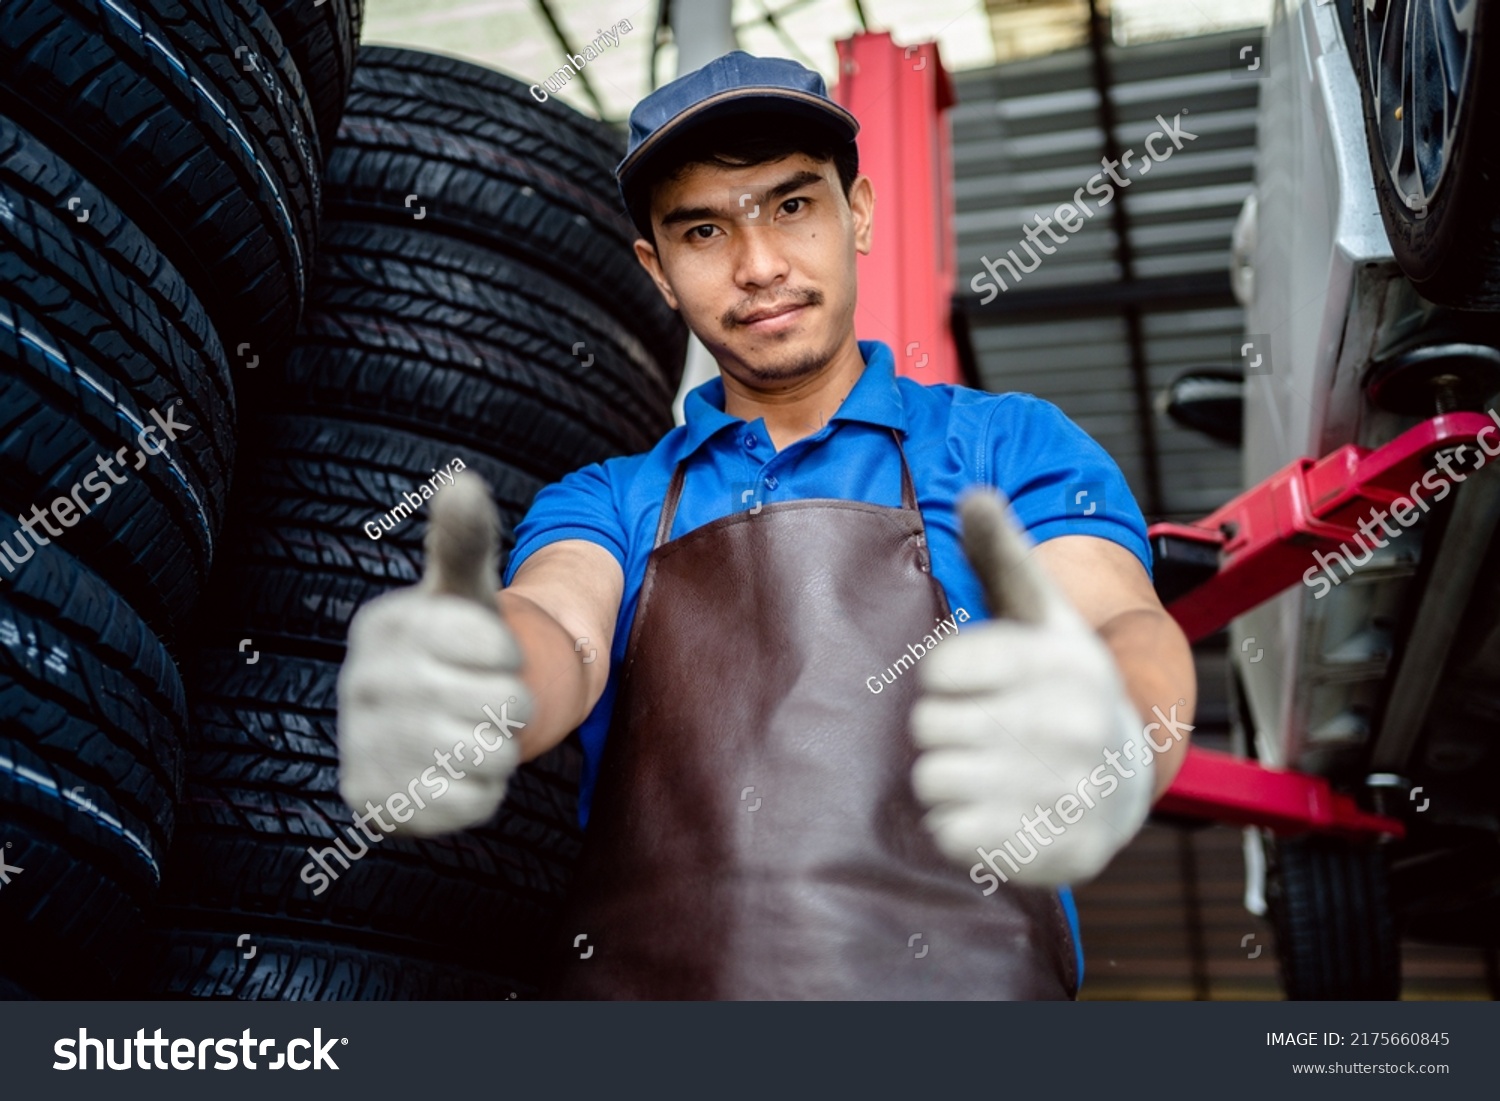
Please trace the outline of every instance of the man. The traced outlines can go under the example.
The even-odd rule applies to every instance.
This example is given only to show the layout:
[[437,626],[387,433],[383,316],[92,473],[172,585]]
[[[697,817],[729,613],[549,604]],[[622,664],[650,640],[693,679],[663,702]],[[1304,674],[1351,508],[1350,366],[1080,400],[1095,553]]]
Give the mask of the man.
[[585,756],[580,815],[589,828],[560,939],[570,947],[555,992],[562,997],[725,998],[1065,998],[1075,995],[1081,969],[1070,897],[1047,888],[1093,876],[1134,833],[1182,760],[1195,687],[1188,643],[1153,594],[1144,524],[1114,463],[1055,408],[1034,398],[896,380],[888,346],[855,340],[856,254],[871,251],[875,193],[857,169],[856,120],[827,98],[822,79],[798,64],[732,53],[651,94],[632,112],[629,150],[617,173],[642,265],[716,359],[721,375],[688,395],[685,422],[648,453],[592,465],[541,491],[521,525],[497,604],[495,513],[481,484],[464,478],[434,499],[424,582],[370,603],[354,620],[340,686],[341,794],[355,808],[403,789],[440,757],[453,789],[419,808],[407,828],[427,835],[481,823],[499,806],[510,770],[579,729]]

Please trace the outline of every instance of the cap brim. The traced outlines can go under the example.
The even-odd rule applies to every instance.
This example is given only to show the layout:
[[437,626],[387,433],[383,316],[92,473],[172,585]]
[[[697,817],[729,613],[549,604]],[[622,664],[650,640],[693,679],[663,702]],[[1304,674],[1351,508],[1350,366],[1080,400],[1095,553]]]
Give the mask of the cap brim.
[[675,116],[657,130],[620,163],[616,171],[621,191],[625,192],[644,164],[671,138],[711,121],[721,121],[743,115],[782,114],[824,124],[854,140],[859,130],[859,123],[850,112],[826,99],[809,93],[773,86],[751,86],[727,90],[703,100]]

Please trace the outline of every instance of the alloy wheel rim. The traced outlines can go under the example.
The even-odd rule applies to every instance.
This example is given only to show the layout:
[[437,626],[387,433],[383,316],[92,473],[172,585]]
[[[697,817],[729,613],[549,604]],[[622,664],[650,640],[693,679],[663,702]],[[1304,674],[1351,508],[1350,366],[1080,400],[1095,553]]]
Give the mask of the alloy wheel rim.
[[1375,112],[1380,158],[1387,176],[1408,210],[1418,217],[1424,216],[1445,180],[1455,138],[1465,112],[1466,80],[1473,58],[1474,23],[1478,0],[1362,0],[1358,32],[1363,36],[1366,49],[1368,93]]

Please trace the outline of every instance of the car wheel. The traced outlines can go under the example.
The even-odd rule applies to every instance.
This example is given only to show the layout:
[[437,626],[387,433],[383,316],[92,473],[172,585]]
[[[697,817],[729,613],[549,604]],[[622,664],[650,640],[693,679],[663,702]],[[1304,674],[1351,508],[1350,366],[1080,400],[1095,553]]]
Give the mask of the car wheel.
[[1362,90],[1368,150],[1382,217],[1398,264],[1419,292],[1434,303],[1459,308],[1500,308],[1500,199],[1493,184],[1500,169],[1500,148],[1491,131],[1500,102],[1500,10],[1477,0],[1347,0],[1346,26],[1352,33],[1352,59]]
[[1375,846],[1316,836],[1276,839],[1269,847],[1268,900],[1275,928],[1285,994],[1289,1000],[1390,1000],[1400,996],[1400,945],[1388,891],[1383,852]]

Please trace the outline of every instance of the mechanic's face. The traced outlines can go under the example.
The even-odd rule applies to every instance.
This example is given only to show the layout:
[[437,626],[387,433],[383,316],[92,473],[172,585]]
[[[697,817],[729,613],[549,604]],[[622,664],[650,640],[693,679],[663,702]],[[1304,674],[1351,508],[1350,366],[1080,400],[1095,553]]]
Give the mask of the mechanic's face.
[[846,200],[833,161],[821,163],[803,153],[742,169],[693,164],[677,178],[655,186],[651,212],[656,245],[637,239],[636,253],[666,298],[713,355],[722,370],[753,390],[781,390],[816,372],[828,362],[852,332],[856,295],[856,254],[870,251],[874,193],[867,177],[857,177]]

